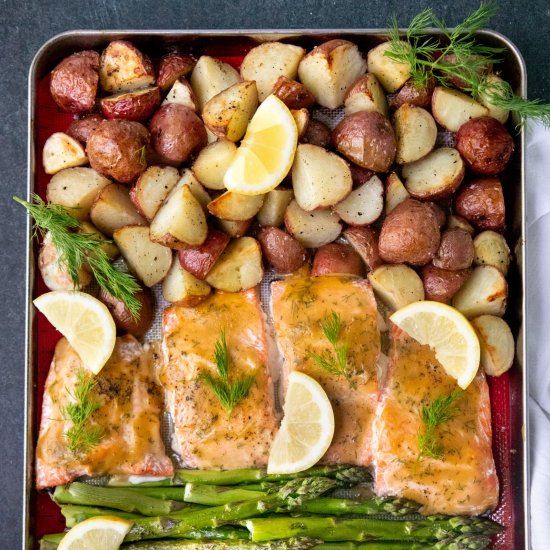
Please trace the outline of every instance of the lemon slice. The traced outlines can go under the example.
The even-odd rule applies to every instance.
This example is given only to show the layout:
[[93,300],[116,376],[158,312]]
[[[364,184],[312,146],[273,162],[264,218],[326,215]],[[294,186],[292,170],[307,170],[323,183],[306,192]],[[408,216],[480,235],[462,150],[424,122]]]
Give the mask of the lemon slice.
[[458,384],[461,388],[466,389],[476,375],[480,362],[480,344],[475,331],[466,318],[457,310],[442,303],[431,301],[419,301],[408,305],[398,310],[390,316],[390,320],[418,342],[429,346],[434,350],[437,359],[449,375],[456,379]]
[[53,326],[65,336],[78,355],[87,369],[96,374],[100,371],[111,355],[116,341],[116,327],[110,312],[104,304],[88,294],[77,291],[54,291],[42,295],[34,300],[34,304],[46,317]]
[[256,111],[249,124],[245,135],[232,162],[224,175],[224,185],[230,191],[248,195],[255,195],[267,193],[279,185],[289,171],[292,165],[297,145],[298,134],[295,120],[287,106],[277,96],[269,95]]
[[124,538],[132,526],[133,522],[113,516],[97,516],[83,521],[71,528],[61,541],[57,550],[118,550]]
[[326,452],[330,445],[334,434],[334,415],[331,404],[324,390],[318,382],[305,374],[294,371],[289,376],[288,387],[285,399],[283,420],[271,448],[267,469],[268,473],[278,473],[283,474],[300,472],[315,465]]

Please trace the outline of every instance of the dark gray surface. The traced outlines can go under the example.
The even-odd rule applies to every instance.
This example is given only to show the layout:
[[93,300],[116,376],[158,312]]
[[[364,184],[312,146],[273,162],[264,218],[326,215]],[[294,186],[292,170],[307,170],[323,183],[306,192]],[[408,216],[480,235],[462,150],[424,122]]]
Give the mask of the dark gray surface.
[[[0,0],[0,23],[2,27],[3,45],[0,85],[1,132],[0,139],[0,165],[1,205],[0,228],[2,242],[0,261],[0,302],[3,307],[0,336],[3,367],[0,377],[1,460],[0,539],[2,549],[20,548],[21,542],[21,492],[23,475],[22,452],[23,439],[24,375],[25,217],[23,211],[11,199],[12,195],[24,196],[26,192],[27,88],[27,72],[34,53],[45,41],[56,33],[72,29],[267,28],[362,28],[385,27],[391,14],[397,14],[399,23],[403,25],[427,3],[418,1],[401,2],[373,0],[369,2],[296,0],[255,2],[246,0],[218,2],[203,0],[196,2],[175,1],[108,2],[104,0],[88,1],[50,1]],[[550,101],[550,66],[546,51],[546,42],[550,32],[550,5],[547,0],[533,0],[529,2],[499,1],[500,10],[491,27],[509,37],[521,50],[527,62],[529,95]],[[479,5],[477,1],[443,2],[438,0],[432,3],[438,14],[451,26]]]

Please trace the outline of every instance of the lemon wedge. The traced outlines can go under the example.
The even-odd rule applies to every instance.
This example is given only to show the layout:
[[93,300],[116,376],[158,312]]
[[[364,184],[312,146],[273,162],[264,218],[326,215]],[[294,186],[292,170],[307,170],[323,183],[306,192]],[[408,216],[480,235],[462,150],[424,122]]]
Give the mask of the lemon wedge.
[[57,550],[118,550],[124,538],[132,526],[133,522],[113,516],[98,516],[83,521],[71,528],[61,541]]
[[96,375],[105,364],[111,355],[116,341],[116,327],[110,312],[104,304],[90,295],[80,291],[53,291],[42,295],[34,300],[34,304],[39,311],[43,313],[51,324],[65,336],[82,361],[85,367]]
[[457,310],[447,305],[432,301],[419,301],[408,305],[398,310],[390,316],[390,320],[415,340],[422,344],[427,345],[434,350],[437,359],[449,375],[457,380],[458,385],[465,390],[477,374],[480,362],[480,344],[474,329],[464,315]]
[[271,448],[267,469],[268,473],[277,473],[284,474],[300,472],[311,467],[319,461],[326,452],[330,445],[334,434],[334,413],[330,402],[324,390],[317,381],[303,373],[295,371],[289,375],[288,386],[285,399],[283,420]]
[[256,111],[248,125],[246,133],[231,164],[224,175],[224,185],[230,191],[247,195],[257,195],[266,193],[277,187],[288,173],[292,165],[297,146],[298,134],[297,127],[293,116],[287,106],[277,96],[269,95]]

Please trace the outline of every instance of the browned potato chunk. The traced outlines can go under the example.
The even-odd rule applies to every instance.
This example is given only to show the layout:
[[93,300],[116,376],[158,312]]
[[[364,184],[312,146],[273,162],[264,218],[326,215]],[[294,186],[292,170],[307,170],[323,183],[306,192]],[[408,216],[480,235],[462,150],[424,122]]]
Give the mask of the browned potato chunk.
[[42,158],[44,170],[47,174],[55,174],[64,169],[83,165],[88,163],[88,158],[81,144],[67,134],[60,132],[56,132],[47,139],[44,145]]
[[99,66],[99,54],[91,49],[75,53],[62,60],[53,70],[51,74],[50,87],[51,96],[59,107],[65,111],[76,113],[90,111],[94,107],[99,78],[98,72]]
[[241,221],[234,221],[228,220],[216,219],[217,224],[220,228],[224,232],[231,237],[238,238],[244,236],[248,230],[252,222],[252,219]]
[[471,235],[467,232],[460,229],[445,230],[441,235],[441,239],[439,248],[433,260],[433,265],[439,268],[449,270],[460,270],[468,268],[472,265],[474,254],[474,248]]
[[294,197],[293,191],[289,189],[277,188],[266,194],[262,207],[256,217],[260,226],[271,226],[278,227],[284,222],[284,214],[286,209]]
[[187,160],[191,154],[197,152],[207,145],[206,131],[202,121],[190,108],[177,104],[169,104],[160,107],[150,121],[149,126],[151,134],[151,143],[155,151],[166,164],[178,165]]
[[364,266],[361,258],[351,246],[340,243],[329,243],[318,248],[315,254],[312,266],[311,275],[312,277],[328,275],[349,275],[361,277],[364,273]]
[[102,188],[91,207],[90,212],[90,216],[93,223],[100,231],[109,237],[113,235],[114,231],[127,225],[146,225],[146,221],[136,210],[130,198],[128,189],[120,184],[109,184]]
[[268,263],[279,273],[290,273],[299,269],[305,262],[307,258],[307,254],[305,249],[299,242],[286,232],[276,227],[264,227],[258,232],[257,237],[261,247],[264,256]]
[[417,86],[413,80],[408,80],[392,98],[389,105],[391,109],[399,109],[402,105],[407,104],[418,107],[425,108],[430,108],[432,95],[435,87],[435,83],[433,79],[430,79],[425,86]]
[[193,91],[190,85],[185,78],[182,77],[176,80],[161,105],[175,104],[179,104],[189,108],[195,112],[197,111],[197,100]]
[[481,178],[470,181],[459,190],[454,199],[454,209],[456,213],[464,218],[479,230],[487,230],[500,231],[504,228],[505,220],[505,206],[503,192],[500,180],[496,177],[490,177],[488,178]]
[[233,160],[237,151],[237,146],[230,140],[220,139],[211,143],[201,150],[192,167],[193,174],[199,182],[209,189],[216,190],[221,190],[225,188],[224,183],[224,176],[226,172]]
[[298,139],[302,138],[306,130],[309,123],[310,117],[310,112],[305,108],[301,108],[303,109],[295,110],[296,109],[290,110],[296,124],[298,135]]
[[437,204],[434,202],[429,201],[424,203],[429,206],[433,211],[435,215],[439,225],[439,226],[441,230],[444,226],[446,222],[446,216],[445,212],[442,207]]
[[244,195],[230,191],[226,191],[208,204],[207,207],[209,212],[218,218],[235,221],[244,221],[253,217],[258,213],[262,206],[264,199],[264,195]]
[[384,91],[377,78],[373,73],[368,73],[360,77],[350,86],[345,95],[344,103],[346,116],[361,111],[374,111],[378,112],[384,116],[388,116],[388,105]]
[[491,85],[479,93],[479,102],[488,109],[488,115],[494,118],[503,124],[508,120],[509,114],[509,110],[493,104],[491,100],[494,100],[494,94],[498,95],[502,95],[502,90],[500,87],[504,81],[498,76],[494,74],[489,74],[486,78],[486,83]]
[[178,186],[184,185],[188,185],[193,195],[197,200],[200,204],[205,212],[207,214],[207,206],[212,200],[209,194],[203,186],[197,180],[190,169],[186,169],[182,171],[181,177],[177,184]]
[[411,196],[396,173],[392,171],[388,176],[386,180],[385,197],[385,214],[387,215],[399,204],[403,202]]
[[163,56],[159,62],[158,73],[156,84],[164,93],[169,89],[182,77],[186,77],[193,69],[196,63],[196,61],[191,55],[177,52],[172,52]]
[[480,233],[473,239],[474,255],[474,265],[490,265],[497,268],[506,276],[510,264],[511,258],[510,250],[505,238],[499,233],[488,230]]
[[427,155],[434,148],[437,137],[437,127],[433,118],[429,112],[422,108],[404,104],[394,113],[393,120],[397,144],[396,158],[396,162],[403,164],[410,163],[418,160]]
[[213,229],[209,231],[206,239],[201,245],[191,246],[178,251],[178,256],[181,266],[199,280],[204,280],[230,241],[230,237],[222,231]]
[[452,271],[439,268],[430,264],[422,268],[421,275],[424,286],[426,300],[436,301],[448,304],[454,296],[471,275],[472,269],[467,269]]
[[315,248],[332,242],[340,235],[342,228],[340,221],[337,215],[327,210],[320,210],[309,212],[301,209],[296,200],[293,200],[286,209],[284,219],[285,226],[288,232],[293,236],[306,248]]
[[375,174],[375,172],[352,163],[350,164],[350,168],[352,176],[353,187],[355,188],[369,181]]
[[231,241],[207,276],[206,281],[212,286],[217,289],[228,292],[237,292],[251,288],[260,283],[263,277],[263,273],[261,249],[257,240],[251,237],[242,237]]
[[435,88],[432,97],[432,115],[439,124],[448,130],[455,132],[466,122],[471,119],[488,115],[488,109],[476,101],[471,97],[457,90],[439,86]]
[[494,175],[504,170],[513,155],[514,149],[514,142],[512,137],[505,127],[494,118],[488,116],[470,120],[461,126],[456,135],[456,147],[468,166],[473,172],[484,175]]
[[343,200],[334,206],[333,209],[345,223],[358,226],[370,224],[377,220],[382,213],[384,205],[383,192],[383,182],[374,174],[368,181],[357,187]]
[[494,376],[499,376],[510,369],[514,361],[515,343],[511,330],[507,323],[499,317],[488,315],[484,315],[472,319],[471,323],[476,331],[480,342],[481,360],[481,365],[487,375]]
[[454,215],[448,215],[446,223],[446,229],[461,229],[473,236],[475,232],[475,230],[469,222],[460,216]]
[[301,83],[281,75],[276,81],[273,87],[272,93],[278,97],[290,109],[308,109],[312,107],[315,102],[315,98],[307,88]]
[[[390,42],[384,42],[369,51],[367,59],[368,63],[368,69],[369,73],[373,73],[378,79],[387,92],[394,92],[400,88],[410,77],[410,66],[405,63],[400,63],[393,60],[385,54],[390,46]],[[410,48],[409,44],[403,41],[401,43],[403,48]]]
[[100,241],[104,241],[104,243],[99,245],[99,248],[104,251],[107,256],[110,260],[115,260],[119,256],[119,252],[118,247],[114,244],[112,240],[99,231],[92,223],[85,221],[81,221],[79,226],[77,230],[80,233],[86,233],[91,234]]
[[162,291],[164,299],[171,303],[185,307],[194,307],[205,300],[209,295],[211,291],[211,287],[205,281],[199,280],[181,266],[180,262],[175,259],[168,273],[162,282]]
[[360,76],[366,72],[367,65],[356,45],[346,40],[334,39],[317,46],[302,59],[298,68],[299,79],[313,95],[318,103],[322,106],[332,109],[336,108],[343,104],[345,94],[350,85]]
[[508,289],[506,280],[503,274],[497,269],[491,266],[485,265],[474,268],[471,276],[454,297],[452,301],[452,305],[470,319],[484,314],[502,316],[506,309]]
[[414,302],[424,300],[424,289],[422,281],[416,272],[406,265],[399,264],[397,265],[383,265],[368,274],[368,278],[377,297],[388,307],[394,311]]
[[307,143],[328,149],[332,142],[332,137],[331,130],[322,122],[316,119],[310,118],[309,122],[305,131],[299,140],[303,143]]
[[394,208],[385,219],[382,225],[379,241],[379,251],[382,259],[390,263],[406,263],[419,266],[424,265],[432,260],[439,247],[440,241],[440,229],[436,215],[430,206],[413,199],[407,199]]
[[383,264],[379,254],[378,243],[378,234],[376,230],[370,227],[349,227],[343,232],[346,239],[359,255],[367,267],[370,272]]
[[104,117],[98,113],[93,113],[82,118],[74,120],[67,129],[66,134],[78,141],[85,146],[90,136],[99,126],[104,119]]
[[157,86],[127,92],[123,92],[100,99],[100,106],[104,116],[108,119],[112,119],[116,118],[137,121],[143,121],[149,118],[151,115],[160,104],[160,90]]
[[103,121],[88,140],[86,150],[92,167],[99,173],[123,183],[132,183],[147,167],[146,155],[149,144],[149,133],[143,125],[134,121],[114,119]]
[[110,42],[103,52],[100,59],[99,74],[101,86],[104,91],[111,92],[116,92],[129,91],[153,85],[155,84],[155,75],[153,66],[149,57],[144,54],[128,41],[118,40]]
[[350,160],[363,167],[378,172],[386,172],[394,161],[396,153],[396,142],[393,127],[387,118],[377,112],[371,112],[361,111],[346,117],[337,125],[332,134],[333,142],[338,151]]

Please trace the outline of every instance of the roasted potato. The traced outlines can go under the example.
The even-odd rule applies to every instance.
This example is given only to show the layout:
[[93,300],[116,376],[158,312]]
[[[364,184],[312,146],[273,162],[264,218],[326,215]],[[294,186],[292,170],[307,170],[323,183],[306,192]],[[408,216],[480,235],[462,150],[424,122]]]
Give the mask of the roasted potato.
[[101,232],[110,237],[113,235],[114,231],[127,225],[147,225],[146,220],[137,212],[131,199],[127,188],[119,184],[111,183],[102,188],[92,204],[90,211],[90,217],[93,223]]
[[166,276],[162,282],[162,293],[165,300],[174,304],[185,307],[195,307],[206,299],[209,295],[211,291],[211,287],[204,281],[198,279],[184,269],[178,260],[174,260]]
[[397,143],[396,158],[396,162],[400,164],[410,163],[418,160],[427,155],[434,148],[437,137],[437,127],[433,118],[429,112],[422,108],[405,104],[396,110],[393,116],[393,124]]
[[180,175],[176,168],[168,166],[163,167],[159,166],[149,166],[139,177],[136,183],[132,188],[130,192],[130,197],[137,211],[150,222],[152,220],[165,199],[180,179]]
[[59,132],[54,132],[46,141],[44,145],[42,158],[44,171],[48,174],[55,174],[64,169],[83,165],[88,163],[88,158],[84,149],[80,143],[65,133]]
[[149,227],[132,225],[128,225],[116,230],[113,235],[115,241],[130,270],[148,287],[152,287],[163,279],[168,272],[172,263],[172,252],[169,248],[153,242],[150,238]]
[[257,108],[258,104],[258,94],[255,81],[246,81],[242,82],[238,82],[211,98],[204,106],[202,113],[203,120],[209,130],[219,137],[235,142],[241,139],[245,133],[249,122]]
[[293,200],[286,209],[284,217],[285,226],[288,232],[293,236],[306,248],[315,248],[332,242],[340,235],[342,228],[340,221],[337,215],[327,210],[320,210],[309,212],[301,209],[296,200]]
[[467,232],[461,229],[451,229],[442,232],[439,249],[433,259],[433,265],[439,268],[449,270],[461,270],[471,267],[474,257],[474,247],[471,235]]
[[433,117],[439,124],[448,130],[455,132],[467,121],[474,118],[486,116],[489,110],[471,97],[457,90],[445,87],[437,86],[434,90],[431,103]]
[[378,243],[378,232],[374,229],[370,227],[350,227],[345,229],[343,234],[346,239],[359,255],[362,259],[369,271],[371,271],[383,264],[379,254]]
[[409,304],[418,301],[424,300],[424,289],[422,281],[416,272],[411,268],[402,264],[395,265],[383,265],[368,274],[368,278],[377,297],[388,307],[392,310],[396,310]]
[[402,174],[405,180],[405,187],[411,196],[423,200],[432,200],[444,198],[452,195],[462,182],[465,172],[464,162],[456,149],[443,147],[433,151],[422,158],[403,167]]
[[463,124],[459,129],[456,135],[456,148],[464,159],[469,169],[478,174],[485,175],[494,175],[504,170],[514,153],[514,142],[512,137],[505,127],[494,118],[487,116],[473,119]]
[[322,122],[311,117],[305,131],[300,139],[301,143],[307,143],[321,147],[327,148],[331,145],[332,139],[331,130]]
[[114,179],[122,183],[131,183],[146,169],[147,165],[146,155],[149,144],[149,131],[139,122],[115,119],[103,121],[91,135],[87,143],[86,151],[90,161],[90,165],[98,172],[103,175]]
[[191,154],[197,152],[207,145],[206,131],[203,123],[192,109],[178,104],[169,104],[160,107],[148,123],[151,134],[151,143],[154,150],[166,164],[178,165],[187,160]]
[[314,105],[315,101],[313,94],[301,83],[281,75],[278,78],[273,86],[272,93],[278,97],[290,109],[309,109]]
[[351,225],[359,226],[371,224],[377,220],[382,213],[384,206],[384,199],[383,197],[384,189],[382,181],[374,174],[369,180],[353,190],[348,196],[333,207],[333,209],[343,221]]
[[207,206],[212,200],[209,194],[199,181],[195,177],[190,169],[184,169],[182,172],[181,177],[177,185],[188,185],[192,193],[197,200],[200,204],[205,212],[207,214]]
[[252,219],[247,220],[243,221],[234,221],[228,220],[216,219],[216,223],[221,230],[231,237],[238,238],[244,236],[248,230],[252,222]]
[[481,366],[487,375],[494,376],[499,376],[510,369],[514,361],[515,347],[514,337],[508,324],[502,318],[491,315],[482,315],[471,320],[471,323],[475,330],[479,338],[481,355]]
[[264,195],[244,195],[230,191],[226,191],[208,204],[207,207],[210,213],[218,218],[234,221],[244,221],[254,217],[258,213],[262,206],[264,199]]
[[430,206],[413,199],[407,199],[394,208],[386,217],[382,225],[379,240],[379,251],[382,259],[390,263],[406,263],[418,266],[424,265],[431,261],[439,248],[440,240],[440,228],[436,215]]
[[223,139],[218,139],[201,150],[192,167],[193,174],[199,182],[209,189],[216,190],[221,190],[225,188],[224,183],[224,176],[226,172],[233,160],[237,151],[237,146],[231,141]]
[[[390,42],[383,42],[368,52],[367,60],[368,66],[368,72],[374,74],[387,92],[391,93],[396,91],[407,82],[410,76],[410,66],[406,63],[399,63],[389,58],[385,53],[390,46]],[[410,48],[410,45],[406,42],[401,42],[403,48]]]
[[433,79],[429,79],[425,86],[417,86],[413,80],[408,80],[391,99],[390,102],[389,107],[394,110],[399,109],[402,105],[407,104],[418,107],[425,108],[430,108],[432,95],[435,87],[435,83]]
[[468,319],[472,319],[481,315],[491,315],[502,316],[506,309],[508,289],[506,280],[504,276],[497,268],[487,265],[474,267],[472,274],[465,283],[455,295],[452,301],[453,306],[464,314]]
[[363,111],[373,111],[378,112],[384,116],[388,117],[388,105],[384,91],[376,76],[372,73],[367,73],[356,80],[348,89],[344,97],[345,115],[347,116],[356,112]]
[[353,187],[355,188],[360,186],[369,181],[375,174],[375,172],[366,168],[364,168],[355,164],[351,163],[350,168],[352,177]]
[[220,257],[207,276],[206,281],[213,287],[220,290],[228,292],[237,292],[251,288],[260,283],[263,277],[262,256],[260,246],[257,240],[251,237],[241,237],[230,242]]
[[185,248],[178,251],[178,256],[181,266],[199,280],[204,280],[230,241],[230,237],[224,232],[213,229],[208,232],[206,240],[201,245],[191,246]]
[[260,244],[264,257],[270,266],[280,273],[290,273],[299,269],[305,262],[307,258],[307,254],[305,248],[294,238],[284,231],[276,227],[262,227],[256,236]]
[[196,60],[191,55],[177,52],[172,52],[165,55],[160,59],[156,84],[160,88],[162,92],[165,92],[171,88],[181,77],[185,77],[192,71],[196,64]]
[[435,215],[438,222],[438,224],[441,230],[443,228],[446,222],[446,216],[445,212],[441,206],[440,207],[437,203],[430,201],[425,202],[425,204],[429,206],[433,211]]
[[118,330],[132,335],[139,338],[143,336],[151,326],[153,320],[155,308],[153,294],[149,288],[144,288],[133,296],[140,301],[139,317],[135,319],[123,301],[113,296],[106,290],[102,288],[99,292],[98,299],[107,306]]
[[293,80],[297,75],[298,67],[305,53],[303,48],[293,45],[270,41],[261,44],[253,48],[247,53],[242,62],[240,69],[241,76],[244,80],[255,81],[257,86],[259,100],[263,101],[268,95],[272,93],[273,88],[279,76],[283,76]]
[[92,169],[87,167],[75,167],[73,168],[67,168],[56,173],[51,179],[47,187],[46,197],[48,202],[62,206],[74,217],[80,220],[89,219],[90,209],[95,199],[103,187],[111,183],[107,178],[105,178]]
[[455,213],[464,218],[479,230],[487,230],[500,231],[504,228],[505,222],[505,206],[503,192],[500,180],[496,177],[474,179],[463,186],[457,193],[454,200],[454,209]]
[[62,110],[74,113],[90,111],[94,108],[99,78],[98,72],[99,66],[99,54],[91,50],[85,50],[71,55],[62,60],[52,71],[50,83],[50,93],[55,102]]
[[105,118],[99,113],[92,113],[81,118],[74,120],[69,126],[65,133],[85,146],[90,136],[98,127]]
[[175,104],[179,104],[189,108],[195,112],[198,110],[197,100],[191,86],[186,79],[182,77],[175,81],[162,103],[162,105]]
[[91,234],[100,241],[104,241],[99,247],[107,256],[110,260],[114,260],[120,255],[118,248],[114,242],[102,233],[91,223],[87,221],[81,221],[77,230],[77,232],[82,233],[86,233]]
[[341,243],[330,243],[320,247],[316,250],[312,265],[311,274],[312,277],[331,275],[347,276],[348,275],[360,277],[364,275],[364,266],[361,258],[353,248],[349,245]]
[[499,233],[487,230],[478,234],[473,241],[474,253],[474,257],[473,261],[474,265],[490,265],[500,270],[505,275],[507,274],[511,259],[510,250],[505,238]]
[[352,191],[352,179],[350,170],[348,165],[341,157],[322,148],[311,144],[299,144],[296,151],[291,172],[295,199],[298,204],[303,210],[310,211],[334,205],[338,203]]
[[160,104],[160,91],[157,86],[132,91],[119,93],[106,97],[100,99],[100,106],[104,116],[108,119],[116,118],[137,121],[143,121],[149,118],[155,110]]
[[502,87],[503,79],[493,73],[486,76],[486,83],[491,85],[479,93],[479,102],[488,109],[488,115],[494,118],[503,124],[506,122],[509,116],[509,110],[502,107],[494,105],[491,100],[495,96],[492,94],[502,95]]
[[377,172],[386,172],[394,161],[396,153],[396,142],[393,127],[387,118],[377,112],[371,112],[361,111],[346,117],[337,125],[332,134],[332,140],[337,150],[354,163]]
[[430,264],[423,267],[421,271],[421,277],[423,282],[425,295],[426,300],[436,301],[448,304],[470,276],[473,270],[469,269],[457,270],[453,271],[442,269]]
[[343,104],[345,93],[352,83],[360,76],[366,72],[367,64],[363,58],[361,53],[356,45],[346,40],[334,39],[317,46],[302,59],[298,68],[298,73],[300,80],[313,95],[321,106],[334,109]]
[[446,224],[446,229],[452,229],[456,228],[461,229],[467,232],[473,236],[475,232],[475,230],[469,222],[460,216],[452,214],[447,217]]
[[410,195],[399,177],[395,172],[391,172],[386,179],[385,192],[385,214],[387,215],[399,204],[410,198]]
[[310,112],[306,108],[302,108],[297,110],[292,108],[291,113],[296,124],[298,135],[298,140],[304,135],[310,120]]
[[155,75],[153,66],[148,56],[144,54],[131,43],[123,40],[116,40],[109,43],[107,47],[101,54],[99,69],[99,76],[102,89],[107,92],[117,92],[130,91],[155,85]]

